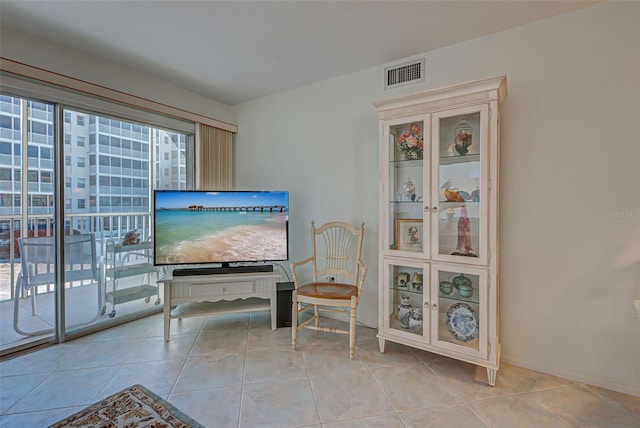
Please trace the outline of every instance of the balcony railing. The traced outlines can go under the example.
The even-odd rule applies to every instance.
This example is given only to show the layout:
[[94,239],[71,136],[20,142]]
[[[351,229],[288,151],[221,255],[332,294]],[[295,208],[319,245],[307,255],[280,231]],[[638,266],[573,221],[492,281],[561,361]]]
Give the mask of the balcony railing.
[[[128,230],[137,230],[142,241],[151,238],[151,215],[147,210],[138,212],[66,214],[65,221],[74,232],[87,233],[94,233],[96,237],[96,250],[99,258],[104,253],[106,239],[112,239],[119,242]],[[20,267],[20,257],[17,239],[22,235],[22,223],[23,219],[21,215],[0,215],[0,301],[15,299],[15,283]],[[26,228],[29,236],[52,236],[54,232],[54,219],[52,214],[28,215]],[[47,287],[38,287],[38,293],[48,292],[52,291],[52,285]],[[70,283],[71,287],[83,285]]]

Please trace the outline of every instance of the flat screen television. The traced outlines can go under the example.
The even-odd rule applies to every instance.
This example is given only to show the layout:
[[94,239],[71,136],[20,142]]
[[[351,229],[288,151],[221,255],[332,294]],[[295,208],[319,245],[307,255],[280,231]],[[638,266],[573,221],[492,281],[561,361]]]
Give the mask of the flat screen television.
[[154,194],[154,264],[158,266],[167,265],[218,265],[229,268],[233,264],[240,264],[288,260],[288,226],[289,200],[287,191],[190,191],[156,190]]

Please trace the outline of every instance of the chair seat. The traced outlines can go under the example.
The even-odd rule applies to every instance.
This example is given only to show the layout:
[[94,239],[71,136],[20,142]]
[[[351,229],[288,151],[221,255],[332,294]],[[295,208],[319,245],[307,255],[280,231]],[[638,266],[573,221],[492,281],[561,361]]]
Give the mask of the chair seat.
[[350,300],[352,296],[358,296],[358,288],[349,284],[322,282],[314,282],[298,287],[296,291],[298,296],[304,296],[328,299],[341,300]]

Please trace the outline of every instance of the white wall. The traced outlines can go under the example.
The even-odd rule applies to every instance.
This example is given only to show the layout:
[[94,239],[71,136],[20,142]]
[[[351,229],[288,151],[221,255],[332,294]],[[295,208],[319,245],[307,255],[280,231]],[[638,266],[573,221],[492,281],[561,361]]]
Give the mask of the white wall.
[[227,105],[182,88],[178,85],[158,79],[120,64],[113,63],[98,57],[64,47],[3,25],[0,32],[1,47],[0,56],[13,60],[86,81],[150,100],[196,113],[229,123],[236,124],[231,107]]
[[476,79],[508,74],[509,97],[503,105],[502,125],[500,237],[501,255],[500,323],[503,361],[634,394],[640,395],[640,323],[633,308],[633,300],[640,297],[640,3],[616,2],[598,5],[426,54],[427,83],[386,91],[382,90],[384,65],[235,106],[237,123],[235,182],[240,189],[287,189],[291,191],[291,260],[299,260],[309,255],[309,222],[336,220],[368,223],[364,255],[370,271],[358,316],[359,321],[372,327],[377,324],[378,202],[377,116],[372,101]]
[[640,297],[640,4],[636,2],[609,2],[465,43],[427,53],[427,83],[384,92],[382,82],[384,65],[229,108],[225,105],[116,64],[82,54],[2,27],[2,56],[240,125],[236,145],[236,187],[291,190],[291,259],[309,256],[309,222],[339,219],[355,223],[367,221],[364,256],[370,268],[358,321],[374,327],[377,321],[378,203],[377,115],[370,102],[484,77],[508,74],[510,96],[503,105],[501,169],[501,336],[503,361],[599,385],[640,395],[640,323],[633,310],[632,299]]

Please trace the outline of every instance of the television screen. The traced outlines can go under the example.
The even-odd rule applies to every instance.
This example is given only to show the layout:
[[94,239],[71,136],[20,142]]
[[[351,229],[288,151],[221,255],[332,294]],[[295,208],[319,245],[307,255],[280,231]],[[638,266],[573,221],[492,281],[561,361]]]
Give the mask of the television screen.
[[167,191],[159,190],[154,192],[154,264],[159,265],[214,264],[221,263],[225,265],[232,263],[278,261],[288,260],[288,191]]

